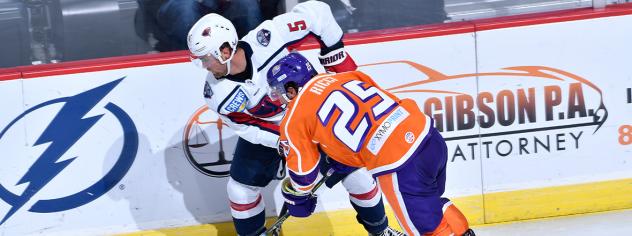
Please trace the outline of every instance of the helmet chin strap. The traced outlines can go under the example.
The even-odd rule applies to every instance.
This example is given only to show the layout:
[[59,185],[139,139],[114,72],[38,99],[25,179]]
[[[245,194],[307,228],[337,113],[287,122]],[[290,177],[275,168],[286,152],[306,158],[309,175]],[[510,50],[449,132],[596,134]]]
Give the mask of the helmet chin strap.
[[227,66],[227,73],[223,76],[226,76],[230,74],[231,70],[231,62],[234,57],[235,54],[237,50],[237,48],[233,49],[235,50],[232,50],[230,57],[225,61],[225,63]]
[[225,63],[227,66],[227,71],[225,75],[223,76],[226,76],[230,74],[231,70],[231,60],[229,60]]

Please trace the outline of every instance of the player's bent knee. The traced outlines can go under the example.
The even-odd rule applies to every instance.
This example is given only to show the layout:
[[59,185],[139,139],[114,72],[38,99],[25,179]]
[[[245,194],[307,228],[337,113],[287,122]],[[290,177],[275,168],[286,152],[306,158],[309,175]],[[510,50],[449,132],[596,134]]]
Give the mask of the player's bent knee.
[[359,206],[364,207],[371,207],[376,205],[380,202],[381,198],[381,192],[375,181],[370,173],[365,169],[358,169],[347,176],[343,181],[343,185],[347,190],[349,192],[351,201]]
[[369,191],[373,189],[376,185],[375,181],[371,175],[366,169],[362,168],[355,171],[351,173],[346,177],[342,181],[344,186],[348,192],[355,193],[360,193]]
[[227,190],[231,208],[231,213],[234,218],[241,219],[252,217],[263,211],[265,208],[264,202],[260,193],[261,187],[249,186],[238,182],[231,178],[230,177],[227,186]]
[[231,201],[243,202],[244,201],[254,201],[260,195],[261,187],[251,186],[240,183],[233,179],[230,176],[227,185],[228,196]]

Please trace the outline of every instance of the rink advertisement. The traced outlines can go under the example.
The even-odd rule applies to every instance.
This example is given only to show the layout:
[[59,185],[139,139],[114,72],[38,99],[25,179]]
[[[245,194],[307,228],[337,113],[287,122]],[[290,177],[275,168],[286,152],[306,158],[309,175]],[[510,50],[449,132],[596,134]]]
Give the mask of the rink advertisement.
[[[435,126],[448,142],[457,141],[450,154],[449,161],[475,161],[482,158],[486,159],[510,156],[536,155],[540,152],[552,152],[563,151],[569,148],[579,149],[579,141],[585,131],[581,127],[589,127],[588,134],[596,133],[606,120],[608,112],[603,102],[601,89],[586,79],[565,71],[541,66],[519,66],[507,68],[500,72],[478,73],[455,75],[446,75],[410,61],[401,61],[376,64],[366,66],[383,67],[386,71],[389,64],[401,63],[409,65],[420,72],[419,78],[423,79],[388,88],[394,94],[415,99],[426,114],[430,115],[435,121]],[[489,85],[491,89],[472,94],[456,85],[467,83],[466,80],[478,80],[480,85]]]
[[[34,147],[48,142],[48,145],[32,164],[15,185],[25,185],[25,190],[15,193],[0,185],[0,197],[11,207],[0,221],[0,225],[7,221],[39,192],[49,184],[51,180],[57,176],[79,156],[70,158],[63,158],[64,154],[74,145],[104,117],[108,115],[113,116],[120,127],[122,134],[122,144],[120,154],[113,157],[114,162],[110,169],[88,186],[75,192],[71,191],[68,195],[54,196],[65,191],[53,192],[54,199],[37,199],[27,211],[35,213],[52,213],[70,210],[92,202],[103,195],[121,181],[134,162],[138,147],[138,134],[134,122],[125,111],[114,103],[108,103],[104,107],[107,113],[90,117],[82,118],[123,80],[122,78],[75,95],[48,100],[31,107],[13,119],[0,133],[0,140],[5,134],[13,132],[17,124],[37,114],[39,116],[54,115],[52,119],[33,144]],[[63,104],[57,113],[44,112],[50,106],[60,106],[57,104]],[[100,124],[107,126],[112,124]]]
[[[529,66],[536,75],[520,80],[506,76],[490,79],[479,75],[479,92],[510,90],[517,99],[522,96],[516,89],[522,89],[528,101],[531,93],[535,100],[534,113],[522,109],[518,99],[515,103],[515,119],[507,128],[514,127],[517,133],[492,137],[483,137],[488,132],[508,132],[502,125],[502,116],[497,116],[497,123],[488,130],[481,128],[480,150],[484,168],[482,179],[486,202],[486,219],[491,222],[570,214],[632,207],[632,203],[624,199],[632,190],[625,181],[632,177],[632,146],[625,142],[626,133],[623,127],[632,123],[632,104],[627,102],[626,91],[632,84],[632,72],[626,59],[632,48],[626,46],[606,44],[609,39],[632,40],[632,34],[615,30],[603,30],[619,24],[625,32],[631,29],[632,16],[608,17],[577,21],[558,22],[534,26],[516,27],[477,32],[478,73],[488,73],[508,68],[514,72],[524,72],[524,66]],[[549,193],[543,195],[528,193],[527,189],[548,189]],[[467,152],[461,143],[462,154],[467,160]],[[503,194],[514,190],[515,194],[508,198]],[[600,34],[585,34],[586,30],[594,30]],[[612,201],[596,200],[612,196]],[[519,203],[529,207],[515,208]],[[524,110],[524,123],[519,122]],[[488,114],[480,106],[480,114]],[[498,107],[495,114],[500,115]],[[491,142],[487,147],[484,142]]]
[[[474,225],[479,224],[626,208],[631,208],[632,178],[632,72],[629,68],[630,44],[608,42],[632,42],[632,4],[630,14],[611,15],[607,9],[601,17],[568,18],[558,21],[543,20],[528,24],[521,20],[473,21],[470,28],[454,24],[455,33],[430,28],[430,33],[405,31],[390,38],[379,37],[349,38],[346,47],[363,72],[367,73],[381,86],[399,97],[415,100],[423,111],[432,117],[448,145],[448,172],[446,193]],[[55,73],[39,67],[17,68],[24,71],[0,77],[0,112],[0,233],[7,235],[100,235],[197,225],[210,235],[234,235],[226,186],[238,136],[204,103],[204,72],[184,60],[172,62],[156,59],[154,63],[122,63],[112,60],[111,65],[85,66],[92,69],[63,68]],[[320,192],[317,214],[303,221],[291,218],[284,225],[287,235],[321,235],[325,232],[366,234],[356,222],[344,188],[337,186]],[[261,192],[268,217],[273,217],[281,204],[278,181],[274,181]],[[311,61],[317,63],[317,50],[302,48]],[[184,236],[201,231],[183,231]]]
[[[224,203],[226,195],[214,193],[213,189],[225,186],[225,180],[210,179],[191,168],[181,151],[182,124],[189,116],[188,112],[196,108],[203,99],[187,91],[201,91],[194,80],[184,83],[175,79],[185,71],[186,76],[204,76],[187,63],[141,67],[4,81],[0,81],[0,92],[12,99],[0,101],[0,151],[0,231],[6,235],[100,235],[160,228],[170,225],[190,225],[205,221],[228,221],[229,213],[224,204],[205,204],[205,201]],[[165,94],[177,96],[185,100],[179,100]]]

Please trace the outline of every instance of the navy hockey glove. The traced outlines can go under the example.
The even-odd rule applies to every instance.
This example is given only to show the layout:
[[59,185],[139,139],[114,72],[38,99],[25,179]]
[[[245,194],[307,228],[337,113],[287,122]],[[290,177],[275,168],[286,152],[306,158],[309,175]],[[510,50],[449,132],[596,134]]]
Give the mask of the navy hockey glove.
[[295,190],[291,185],[289,178],[285,178],[282,183],[282,194],[285,199],[285,205],[287,206],[288,212],[291,216],[298,217],[307,217],[311,215],[314,211],[317,203],[317,196],[310,193],[301,193]]

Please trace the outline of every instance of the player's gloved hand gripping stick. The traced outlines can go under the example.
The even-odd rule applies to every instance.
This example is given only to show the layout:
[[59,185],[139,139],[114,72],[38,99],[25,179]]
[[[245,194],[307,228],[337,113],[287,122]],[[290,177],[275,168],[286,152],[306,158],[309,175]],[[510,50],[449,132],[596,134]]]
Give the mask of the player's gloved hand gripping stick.
[[[278,235],[280,227],[283,223],[290,215],[288,210],[287,209],[287,204],[289,203],[285,203],[282,208],[281,210],[281,214],[274,224],[270,226],[270,228],[264,233],[267,235]],[[324,177],[316,183],[312,190],[311,190],[309,199],[312,199],[316,197],[315,192],[331,177],[334,172],[334,169],[329,169]]]

